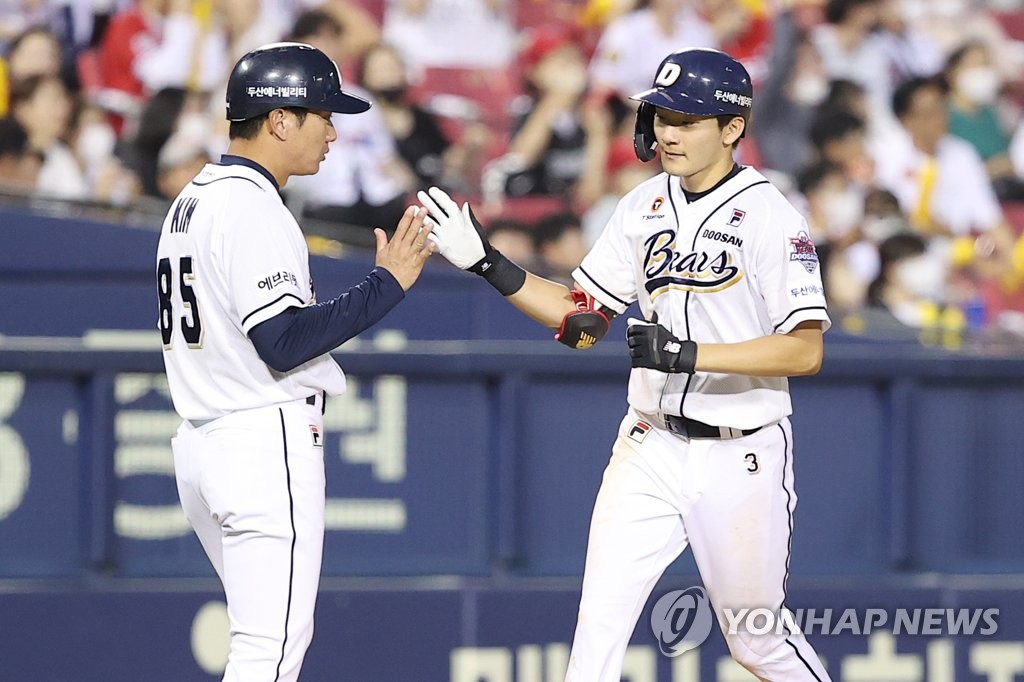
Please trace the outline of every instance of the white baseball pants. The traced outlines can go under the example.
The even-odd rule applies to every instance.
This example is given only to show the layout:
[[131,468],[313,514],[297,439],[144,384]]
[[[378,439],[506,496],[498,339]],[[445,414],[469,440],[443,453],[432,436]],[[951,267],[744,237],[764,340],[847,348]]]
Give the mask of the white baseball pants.
[[658,427],[628,436],[640,417],[630,409],[620,428],[595,504],[591,524],[580,607],[566,682],[619,682],[624,654],[641,612],[661,574],[689,546],[693,549],[695,560],[733,658],[761,680],[772,682],[827,682],[831,679],[802,634],[755,635],[742,631],[729,635],[723,609],[782,608],[785,597],[793,513],[797,500],[793,487],[792,436],[788,418],[742,438],[728,439],[687,440]]
[[322,442],[323,426],[320,406],[300,401],[233,413],[197,427],[185,421],[172,440],[177,484],[182,507],[224,586],[230,626],[230,652],[223,682],[281,682],[297,680],[303,659],[313,635],[313,617],[320,576],[324,530],[325,481]]

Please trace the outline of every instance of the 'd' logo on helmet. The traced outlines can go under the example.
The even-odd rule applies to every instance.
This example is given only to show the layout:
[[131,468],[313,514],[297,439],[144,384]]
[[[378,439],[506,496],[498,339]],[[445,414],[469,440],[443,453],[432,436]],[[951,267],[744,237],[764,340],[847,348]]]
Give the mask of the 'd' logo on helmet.
[[656,213],[663,204],[664,202],[664,198],[659,196],[653,202],[651,206],[650,213]]
[[655,80],[655,86],[667,87],[672,85],[678,80],[681,73],[681,67],[677,64],[669,62],[663,65]]

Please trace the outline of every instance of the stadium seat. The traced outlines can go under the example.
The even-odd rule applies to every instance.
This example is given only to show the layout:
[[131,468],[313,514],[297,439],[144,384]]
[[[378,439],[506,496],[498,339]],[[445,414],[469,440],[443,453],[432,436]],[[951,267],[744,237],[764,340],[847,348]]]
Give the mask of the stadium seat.
[[422,80],[413,87],[411,97],[439,117],[442,129],[451,140],[459,140],[467,124],[480,122],[492,132],[492,141],[485,155],[485,162],[501,156],[507,148],[512,122],[510,104],[519,94],[518,83],[507,70],[496,69],[444,68],[429,68],[424,71]]
[[572,208],[563,197],[538,195],[503,199],[499,210],[493,215],[487,216],[491,219],[500,218],[512,218],[530,225],[534,224],[544,217],[561,212],[572,211]]
[[83,94],[89,99],[94,98],[96,94],[100,91],[102,83],[98,49],[88,49],[80,52],[77,57],[75,63],[78,78]]
[[416,85],[414,94],[422,98],[427,98],[441,94],[458,96],[475,103],[479,108],[482,119],[490,124],[499,125],[506,124],[509,119],[509,105],[513,98],[519,94],[518,85],[505,69],[443,68],[435,68],[424,69],[422,80]]
[[992,11],[991,14],[1004,30],[1008,37],[1020,41],[1024,41],[1024,10],[1018,10],[1009,12],[1000,12]]
[[1024,234],[1024,201],[1014,201],[1012,202],[1006,202],[1002,203],[1002,209],[1007,220],[1014,230],[1015,234]]
[[356,4],[358,5],[368,12],[377,21],[378,26],[382,25],[385,11],[385,0],[356,0]]
[[519,28],[534,27],[552,23],[561,24],[573,22],[578,11],[578,4],[565,0],[516,0],[513,7],[515,26]]

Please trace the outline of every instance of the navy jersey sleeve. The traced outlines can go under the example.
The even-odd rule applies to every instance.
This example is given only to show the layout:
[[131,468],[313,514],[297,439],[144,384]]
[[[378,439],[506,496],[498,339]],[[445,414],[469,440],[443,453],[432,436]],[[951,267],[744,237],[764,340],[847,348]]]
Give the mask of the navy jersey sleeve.
[[384,268],[374,268],[364,281],[334,299],[306,307],[291,307],[251,328],[248,335],[261,359],[278,372],[289,371],[308,361],[332,350],[377,322],[404,298],[404,291],[395,278]]

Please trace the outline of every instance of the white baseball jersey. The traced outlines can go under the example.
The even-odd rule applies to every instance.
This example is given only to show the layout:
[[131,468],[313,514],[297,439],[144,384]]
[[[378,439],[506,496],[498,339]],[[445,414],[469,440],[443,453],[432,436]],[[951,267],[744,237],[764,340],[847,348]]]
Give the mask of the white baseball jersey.
[[332,395],[345,391],[345,376],[335,361],[326,353],[286,373],[275,372],[259,357],[247,334],[253,327],[291,307],[307,306],[315,302],[304,237],[270,179],[256,169],[241,165],[210,164],[178,195],[162,226],[157,255],[160,304],[159,326],[163,338],[164,360],[175,409],[182,418],[193,421],[213,419],[235,411],[271,405],[307,397],[323,390]]
[[[624,195],[600,238],[573,275],[579,286],[599,302],[621,314],[635,300],[646,320],[657,312],[659,322],[680,338],[702,343],[736,343],[776,333],[787,333],[803,321],[816,320],[830,327],[817,257],[805,220],[763,175],[748,166],[690,204],[677,177],[662,173]],[[632,370],[627,400],[638,413],[682,415],[711,425],[747,429],[775,422],[792,413],[787,379],[704,373],[672,374],[641,368]]]

